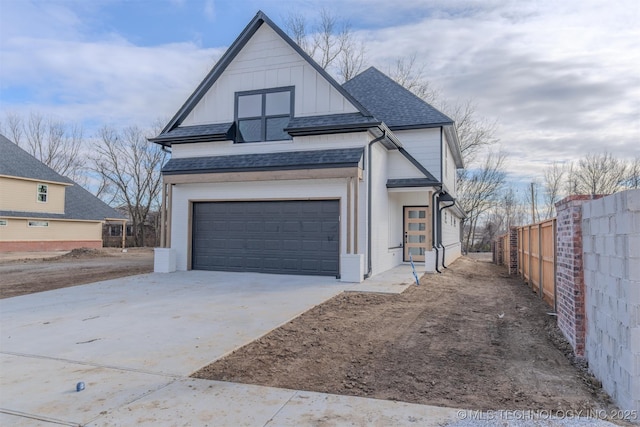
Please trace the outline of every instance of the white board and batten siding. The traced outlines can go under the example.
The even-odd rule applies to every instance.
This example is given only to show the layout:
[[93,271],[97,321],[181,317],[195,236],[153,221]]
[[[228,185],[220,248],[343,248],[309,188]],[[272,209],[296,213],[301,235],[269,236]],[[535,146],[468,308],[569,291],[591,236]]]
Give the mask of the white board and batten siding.
[[443,166],[443,174],[442,181],[445,187],[451,195],[455,198],[457,193],[456,182],[457,177],[455,161],[451,150],[446,140],[446,135],[443,134],[443,140],[442,144],[443,154],[442,162]]
[[441,180],[442,178],[441,174],[440,149],[442,143],[440,127],[436,128],[410,130],[394,131],[394,132],[406,150],[432,174],[436,179]]
[[353,105],[273,30],[267,24],[263,24],[228,66],[222,74],[182,123],[182,126],[232,122],[234,118],[235,93],[240,91],[259,90],[280,87],[295,86],[295,117],[329,114],[353,113],[358,111]]
[[389,179],[412,178],[424,178],[424,174],[397,150],[388,152],[387,161],[387,171]]

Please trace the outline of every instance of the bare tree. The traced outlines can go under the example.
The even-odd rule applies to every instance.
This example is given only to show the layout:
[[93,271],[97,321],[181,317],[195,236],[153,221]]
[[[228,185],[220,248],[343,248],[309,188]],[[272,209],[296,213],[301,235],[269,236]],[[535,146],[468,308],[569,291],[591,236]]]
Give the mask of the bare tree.
[[86,176],[82,150],[83,144],[83,130],[81,126],[76,124],[67,124],[61,121],[57,121],[50,117],[46,117],[38,113],[31,113],[26,121],[16,114],[10,113],[6,117],[6,125],[10,137],[13,141],[39,160],[60,174],[82,184],[86,184]]
[[573,180],[575,183],[575,189],[577,194],[611,194],[620,190],[624,182],[626,171],[626,165],[622,162],[614,157],[609,153],[606,152],[602,154],[588,154],[584,157],[578,160],[577,165],[573,170]]
[[429,103],[435,103],[440,97],[439,91],[435,89],[425,75],[425,65],[419,66],[416,62],[416,55],[414,54],[408,57],[401,57],[396,59],[393,67],[389,67],[389,76],[400,85],[409,90],[417,96]]
[[161,178],[160,169],[165,159],[166,154],[157,145],[148,143],[145,133],[144,131],[134,126],[118,131],[110,127],[104,126],[99,133],[101,143],[97,145],[93,160],[95,172],[99,174],[103,182],[101,188],[100,194],[103,199],[109,199],[127,208],[133,226],[134,242],[135,246],[145,246],[145,223],[148,219],[151,211],[159,208],[159,197],[161,189]]
[[295,42],[325,70],[333,72],[340,81],[346,81],[358,74],[361,70],[365,62],[366,51],[364,43],[358,40],[348,21],[340,21],[337,16],[323,7],[319,13],[318,21],[311,28],[311,33],[309,33],[309,26],[304,16],[298,13],[292,12],[285,20],[285,29]]
[[535,181],[530,182],[527,190],[525,193],[525,203],[528,209],[528,216],[530,223],[538,223],[541,219],[539,211],[540,211],[539,204],[539,188],[540,186],[538,182],[534,180]]
[[522,201],[513,186],[508,186],[502,191],[497,203],[496,203],[489,209],[486,221],[485,221],[483,241],[490,242],[498,235],[507,232],[513,226],[524,224],[526,215]]
[[544,190],[543,194],[544,206],[544,219],[549,219],[555,217],[555,204],[560,200],[563,180],[567,174],[566,170],[562,164],[558,162],[554,162],[544,170]]
[[478,168],[471,170],[463,170],[459,172],[458,187],[459,195],[458,200],[462,208],[467,214],[467,218],[465,230],[465,239],[464,246],[467,251],[471,248],[479,220],[497,201],[504,184],[506,176],[504,169],[506,158],[504,154],[499,152],[489,152],[484,161]]
[[437,104],[439,108],[454,120],[460,144],[460,148],[464,163],[467,167],[473,164],[481,151],[497,143],[499,139],[496,137],[497,127],[497,120],[492,120],[478,115],[477,106],[472,100],[468,100],[455,104],[450,104],[443,102]]
[[640,156],[636,156],[627,166],[627,175],[624,181],[625,187],[629,189],[636,189],[640,188]]
[[21,116],[14,112],[9,112],[5,115],[5,119],[0,128],[0,133],[2,133],[19,146],[21,146],[22,137],[24,132],[23,121]]

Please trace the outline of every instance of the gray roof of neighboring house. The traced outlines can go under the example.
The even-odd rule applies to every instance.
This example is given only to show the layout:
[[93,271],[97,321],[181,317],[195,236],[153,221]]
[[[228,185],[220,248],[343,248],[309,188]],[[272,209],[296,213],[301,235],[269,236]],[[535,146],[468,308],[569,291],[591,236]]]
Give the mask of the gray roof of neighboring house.
[[215,173],[253,171],[309,169],[356,166],[360,162],[365,148],[358,148],[323,150],[288,152],[238,155],[185,158],[173,158],[164,166],[162,171],[164,175],[202,173]]
[[376,118],[382,121],[392,130],[397,130],[452,125],[453,120],[433,107],[417,96],[375,68],[371,67],[343,84],[344,89],[360,102]]
[[65,189],[65,214],[44,213],[40,212],[0,211],[0,216],[11,217],[30,217],[60,219],[95,220],[103,220],[107,218],[125,218],[122,215],[95,196],[71,180],[59,174],[35,158],[5,137],[0,134],[0,175],[56,182],[67,185]]

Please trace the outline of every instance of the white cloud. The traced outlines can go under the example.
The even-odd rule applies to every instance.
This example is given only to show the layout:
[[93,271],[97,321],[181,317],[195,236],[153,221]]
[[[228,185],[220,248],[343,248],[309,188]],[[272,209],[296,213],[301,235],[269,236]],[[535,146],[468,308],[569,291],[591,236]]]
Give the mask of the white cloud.
[[[499,135],[504,150],[511,154],[511,172],[522,179],[535,175],[548,161],[573,159],[590,152],[608,150],[620,158],[640,155],[640,51],[636,45],[640,37],[640,2],[629,0],[610,2],[579,0],[524,2],[520,1],[420,0],[401,2],[386,0],[326,0],[322,5],[350,21],[367,44],[369,61],[386,72],[386,64],[398,57],[416,54],[434,83],[449,100],[473,98],[481,115],[500,120]],[[28,90],[35,104],[2,102],[2,110],[34,110],[66,119],[97,123],[144,124],[158,117],[171,117],[203,78],[223,50],[220,46],[199,47],[198,42],[139,47],[116,34],[90,34],[90,21],[98,16],[100,2],[9,2],[11,12],[1,14],[0,90]],[[271,2],[267,11],[277,23],[290,12],[291,2]],[[213,0],[198,5],[209,20],[220,19]],[[317,13],[317,4],[303,2],[294,6],[310,17]],[[190,4],[181,0],[171,0],[176,7],[185,8]],[[234,37],[247,23],[239,22]],[[255,0],[246,7],[262,7]]]
[[122,124],[147,123],[159,117],[171,117],[204,77],[222,51],[221,49],[203,49],[191,43],[174,44],[151,47],[140,47],[121,42],[77,42],[22,38],[15,38],[5,45],[3,55],[8,59],[2,73],[7,76],[4,85],[20,85],[28,82],[29,90],[37,92],[38,105],[24,105],[23,109],[33,109],[60,117],[75,118],[97,122],[110,122]]
[[208,20],[213,21],[214,21],[216,17],[214,0],[206,0],[204,6],[204,13]]

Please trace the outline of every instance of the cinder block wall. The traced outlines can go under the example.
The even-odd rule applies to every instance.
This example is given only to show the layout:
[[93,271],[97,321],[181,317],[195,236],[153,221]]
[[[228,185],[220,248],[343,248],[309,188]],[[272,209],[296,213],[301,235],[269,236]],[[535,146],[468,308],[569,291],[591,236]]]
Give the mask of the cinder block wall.
[[[585,354],[591,371],[603,383],[603,387],[622,409],[640,411],[640,190],[632,190],[583,203],[582,208],[582,231],[586,326]],[[557,224],[560,230],[560,211]]]

